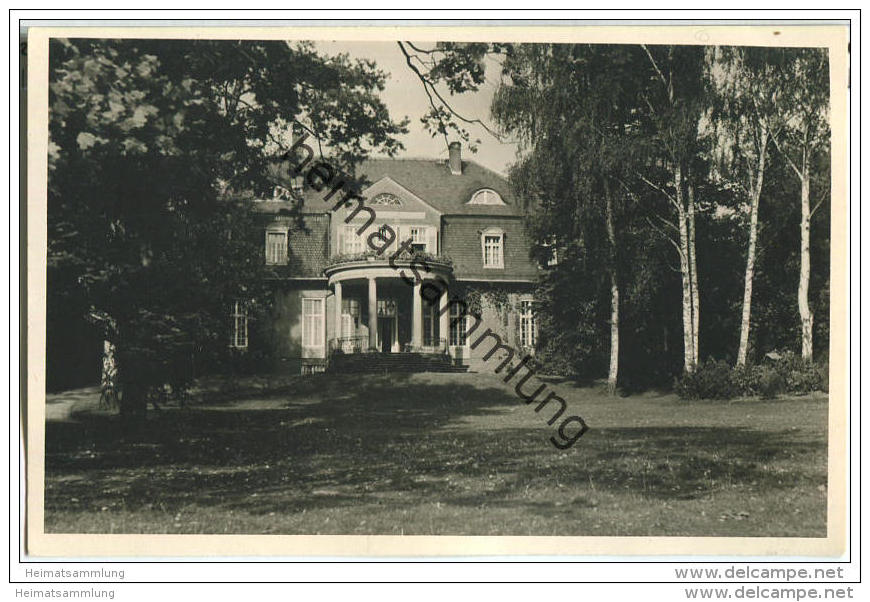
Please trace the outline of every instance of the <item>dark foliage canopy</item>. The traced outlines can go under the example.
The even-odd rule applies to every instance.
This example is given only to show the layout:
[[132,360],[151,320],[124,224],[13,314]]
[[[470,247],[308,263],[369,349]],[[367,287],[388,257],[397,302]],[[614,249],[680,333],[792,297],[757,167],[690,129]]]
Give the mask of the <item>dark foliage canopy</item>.
[[[323,57],[312,45],[254,41],[73,39],[52,41],[50,47],[48,237],[49,295],[74,300],[116,346],[120,379],[130,402],[140,407],[145,389],[168,381],[183,390],[193,356],[225,353],[228,342],[228,315],[234,301],[247,302],[252,319],[265,309],[262,246],[243,195],[271,195],[268,166],[284,151],[291,129],[315,131],[319,142],[340,164],[349,165],[374,150],[392,154],[400,148],[395,136],[404,131],[404,123],[393,122],[379,97],[386,75],[368,61],[354,61],[346,56]],[[62,303],[49,301],[49,310],[63,310]]]

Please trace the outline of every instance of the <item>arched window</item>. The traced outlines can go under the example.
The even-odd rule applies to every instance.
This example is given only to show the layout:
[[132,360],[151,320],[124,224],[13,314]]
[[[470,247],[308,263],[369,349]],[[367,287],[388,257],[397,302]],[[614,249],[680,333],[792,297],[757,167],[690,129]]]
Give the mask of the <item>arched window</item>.
[[402,201],[395,195],[388,193],[381,193],[372,198],[368,205],[393,206],[402,206]]
[[491,189],[481,189],[474,193],[468,203],[470,204],[493,205],[505,205],[504,201],[498,193]]

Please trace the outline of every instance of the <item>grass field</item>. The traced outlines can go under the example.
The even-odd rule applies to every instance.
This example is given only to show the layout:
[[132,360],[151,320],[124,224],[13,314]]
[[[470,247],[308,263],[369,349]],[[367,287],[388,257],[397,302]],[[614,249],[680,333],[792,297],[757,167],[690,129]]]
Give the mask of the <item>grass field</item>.
[[[419,374],[415,375],[319,375],[297,379],[278,392],[152,413],[139,434],[122,433],[115,416],[95,411],[93,396],[68,394],[72,414],[53,410],[46,424],[45,528],[47,532],[96,533],[410,534],[523,535],[825,536],[827,398],[824,394],[767,400],[685,402],[672,395],[645,394],[611,399],[597,389],[576,387],[570,382],[550,381],[550,387],[569,401],[569,412],[581,415],[592,429],[565,452],[549,443],[553,428],[492,374]],[[64,394],[51,397],[49,405],[64,404]]]

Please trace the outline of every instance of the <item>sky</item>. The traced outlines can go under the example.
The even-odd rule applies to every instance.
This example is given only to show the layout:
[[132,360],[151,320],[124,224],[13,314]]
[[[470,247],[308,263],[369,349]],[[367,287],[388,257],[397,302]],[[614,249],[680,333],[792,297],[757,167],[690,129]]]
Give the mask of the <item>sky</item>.
[[[317,48],[328,54],[347,53],[352,57],[374,60],[379,68],[389,74],[382,97],[393,119],[398,121],[405,117],[409,117],[408,133],[399,138],[406,148],[396,157],[401,158],[417,158],[446,159],[447,153],[443,136],[434,137],[424,130],[420,119],[429,107],[428,100],[420,81],[407,65],[404,56],[395,42],[342,42],[316,42]],[[477,152],[473,155],[467,148],[463,148],[463,158],[472,160],[505,176],[509,165],[515,161],[516,145],[500,142],[478,125],[465,124],[465,128],[471,133],[471,138],[480,140]],[[445,89],[439,87],[439,91],[459,113],[469,118],[478,118],[493,127],[489,109],[498,80],[497,64],[490,61],[487,65],[487,80],[478,92],[470,92],[450,97]]]

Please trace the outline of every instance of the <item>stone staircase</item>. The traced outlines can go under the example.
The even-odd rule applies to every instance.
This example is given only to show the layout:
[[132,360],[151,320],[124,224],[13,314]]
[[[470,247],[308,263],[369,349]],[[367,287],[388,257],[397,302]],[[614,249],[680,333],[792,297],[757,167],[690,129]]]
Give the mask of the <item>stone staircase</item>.
[[328,371],[335,373],[367,373],[390,372],[467,372],[467,366],[456,364],[450,356],[444,354],[412,353],[386,354],[380,353],[334,354],[330,357]]

